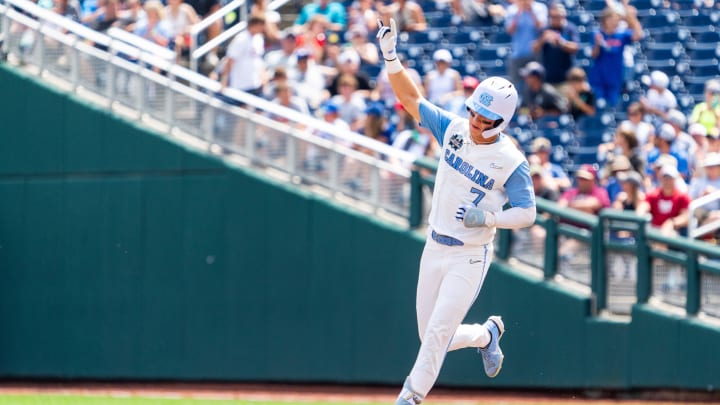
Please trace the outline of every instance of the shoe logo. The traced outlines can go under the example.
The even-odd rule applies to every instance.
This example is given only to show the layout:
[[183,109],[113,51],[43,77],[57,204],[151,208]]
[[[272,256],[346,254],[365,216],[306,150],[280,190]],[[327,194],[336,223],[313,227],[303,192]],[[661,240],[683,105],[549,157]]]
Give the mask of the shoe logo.
[[497,169],[501,169],[503,168],[502,165],[494,163],[490,163],[490,168]]
[[475,259],[469,259],[469,263],[472,264],[474,264],[479,263],[484,261],[481,259],[473,260]]

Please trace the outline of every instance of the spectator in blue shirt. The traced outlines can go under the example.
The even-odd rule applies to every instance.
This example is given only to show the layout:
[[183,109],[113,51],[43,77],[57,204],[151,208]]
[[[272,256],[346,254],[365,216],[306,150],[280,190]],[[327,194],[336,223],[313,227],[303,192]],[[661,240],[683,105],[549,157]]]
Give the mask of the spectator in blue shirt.
[[623,8],[628,29],[619,29],[622,17],[615,8],[606,8],[600,17],[600,30],[595,33],[592,51],[593,64],[589,73],[589,81],[598,100],[603,99],[608,107],[615,107],[619,101],[624,82],[623,54],[625,46],[632,42],[640,40],[643,36],[642,26],[637,18],[637,9],[626,4]]
[[566,81],[566,79],[569,69],[575,64],[575,55],[580,48],[579,44],[580,40],[579,33],[577,26],[571,22],[567,21],[566,17],[567,13],[565,7],[560,3],[554,3],[549,6],[548,16],[549,18],[549,25],[532,45],[533,52],[541,55],[541,62],[546,70],[545,81],[550,84],[556,86]]
[[329,22],[328,29],[331,31],[344,31],[346,26],[346,12],[344,6],[338,2],[327,0],[315,0],[315,1],[304,6],[295,21],[294,25],[303,25],[311,19],[315,15],[319,14],[325,16]]

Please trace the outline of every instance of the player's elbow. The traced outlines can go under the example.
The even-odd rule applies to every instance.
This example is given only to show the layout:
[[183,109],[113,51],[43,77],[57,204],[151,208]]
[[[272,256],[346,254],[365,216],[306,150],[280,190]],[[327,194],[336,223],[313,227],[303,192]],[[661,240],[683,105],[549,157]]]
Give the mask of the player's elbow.
[[528,227],[532,226],[535,222],[537,213],[536,207],[532,205],[532,207],[524,209],[523,211],[522,220],[522,227]]

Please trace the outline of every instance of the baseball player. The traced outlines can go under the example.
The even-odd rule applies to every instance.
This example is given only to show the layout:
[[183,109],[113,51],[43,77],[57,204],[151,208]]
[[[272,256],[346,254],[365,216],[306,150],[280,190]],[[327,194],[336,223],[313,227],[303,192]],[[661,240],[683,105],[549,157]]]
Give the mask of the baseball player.
[[[396,57],[397,32],[395,22],[391,18],[389,27],[380,21],[377,35],[393,91],[407,112],[432,132],[442,149],[436,177],[427,241],[421,258],[416,301],[417,318],[421,345],[414,365],[398,397],[396,405],[416,405],[422,402],[436,381],[447,351],[470,347],[477,348],[482,357],[485,373],[494,378],[502,367],[503,355],[498,342],[504,332],[504,324],[499,316],[492,316],[483,324],[461,324],[480,290],[493,256],[493,241],[496,228],[516,229],[531,226],[536,216],[535,200],[528,162],[509,137],[501,132],[509,123],[516,109],[518,96],[515,86],[504,78],[492,77],[482,81],[466,101],[469,119],[461,118],[432,104],[423,97]],[[511,208],[503,210],[505,202],[510,202]]]

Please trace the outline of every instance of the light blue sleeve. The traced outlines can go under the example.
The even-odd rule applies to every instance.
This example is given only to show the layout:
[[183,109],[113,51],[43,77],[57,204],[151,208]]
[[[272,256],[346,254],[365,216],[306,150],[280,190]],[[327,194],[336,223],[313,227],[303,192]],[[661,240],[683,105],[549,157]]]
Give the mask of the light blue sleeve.
[[424,99],[419,103],[419,112],[422,126],[429,129],[440,145],[443,145],[444,135],[445,132],[450,123],[456,116],[449,112],[442,109],[431,103],[428,100]]
[[505,185],[505,187],[509,202],[512,207],[529,208],[535,206],[535,198],[534,191],[527,161],[518,166],[508,179]]

